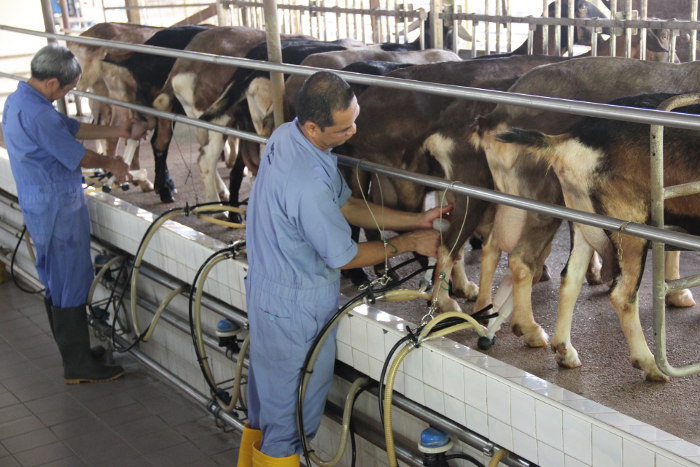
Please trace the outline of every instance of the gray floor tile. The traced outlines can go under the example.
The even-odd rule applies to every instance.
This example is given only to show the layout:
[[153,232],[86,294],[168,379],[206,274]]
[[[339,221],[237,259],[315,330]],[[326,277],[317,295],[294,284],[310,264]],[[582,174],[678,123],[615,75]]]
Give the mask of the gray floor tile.
[[87,416],[56,424],[49,427],[52,431],[59,439],[64,440],[81,436],[85,436],[86,433],[99,433],[97,432],[111,433],[107,425],[103,421],[91,416]]
[[86,466],[195,466],[234,465],[240,433],[224,433],[215,426],[214,419],[201,407],[183,396],[180,392],[145,369],[129,355],[117,354],[117,361],[127,367],[127,375],[118,381],[102,384],[64,385],[61,361],[48,327],[41,298],[9,290],[14,285],[0,284],[0,303],[8,303],[11,308],[0,311],[0,443],[0,467],[25,466],[75,467]]
[[0,421],[7,422],[26,417],[32,415],[32,413],[25,405],[21,404],[15,404],[0,409]]
[[56,435],[47,428],[43,427],[42,428],[22,434],[17,436],[6,438],[2,440],[3,445],[14,455],[21,452],[34,449],[43,446],[54,443],[58,441]]
[[74,453],[64,444],[60,442],[56,442],[46,445],[37,447],[27,451],[15,454],[15,458],[25,467],[30,467],[42,465],[60,460],[74,457]]
[[20,463],[12,456],[7,456],[5,457],[0,457],[0,466],[5,467],[22,467]]
[[76,456],[71,456],[65,458],[43,464],[42,463],[42,467],[80,467],[88,465]]
[[199,465],[206,461],[213,462],[193,444],[189,442],[185,442],[180,444],[163,449],[153,451],[149,456],[149,461],[158,466],[166,467],[173,466],[173,467],[185,465]]
[[0,441],[3,441],[9,438],[36,430],[42,428],[43,425],[39,419],[32,415],[0,424]]
[[0,408],[6,407],[12,405],[19,403],[19,399],[16,398],[11,392],[7,391],[0,393]]

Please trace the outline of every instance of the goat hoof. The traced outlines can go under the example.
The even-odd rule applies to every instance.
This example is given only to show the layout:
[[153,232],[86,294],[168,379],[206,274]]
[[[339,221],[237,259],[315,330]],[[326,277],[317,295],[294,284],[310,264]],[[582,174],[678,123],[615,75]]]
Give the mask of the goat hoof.
[[241,214],[236,212],[230,211],[228,213],[228,218],[229,222],[241,224],[243,223],[243,218]]
[[173,196],[175,191],[170,189],[167,187],[162,187],[159,191],[159,195],[162,203],[170,203],[174,202],[174,196]]
[[665,300],[667,305],[675,307],[691,307],[696,304],[693,297],[691,291],[687,289],[682,289],[684,290],[675,291],[667,295]]
[[494,334],[493,338],[490,338],[486,336],[483,336],[479,337],[477,344],[478,344],[478,348],[482,350],[488,350],[494,345],[496,340],[496,336]]

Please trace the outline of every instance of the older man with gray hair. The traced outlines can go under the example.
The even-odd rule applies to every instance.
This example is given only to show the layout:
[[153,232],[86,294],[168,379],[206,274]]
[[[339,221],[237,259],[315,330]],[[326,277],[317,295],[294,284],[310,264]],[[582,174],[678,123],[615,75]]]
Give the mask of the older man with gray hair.
[[126,180],[129,166],[120,158],[102,155],[84,147],[77,139],[91,139],[111,137],[129,137],[138,139],[144,132],[144,128],[133,121],[122,126],[100,126],[80,122],[56,111],[51,103],[62,98],[76,85],[81,73],[80,65],[68,48],[47,45],[38,51],[31,61],[31,78],[26,82],[20,82],[16,91],[8,97],[4,108],[2,128],[24,220],[35,246],[37,272],[45,290],[45,302],[50,325],[62,357],[66,384],[115,380],[123,374],[123,367],[104,365],[100,355],[105,349],[90,349],[86,303],[93,276],[90,248],[90,224],[86,202],[83,192],[81,167],[100,168],[112,173],[119,182]]

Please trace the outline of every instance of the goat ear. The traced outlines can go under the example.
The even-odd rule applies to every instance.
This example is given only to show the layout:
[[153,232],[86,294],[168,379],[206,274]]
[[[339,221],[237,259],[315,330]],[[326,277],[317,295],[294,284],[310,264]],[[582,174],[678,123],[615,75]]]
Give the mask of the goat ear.
[[669,48],[663,45],[661,41],[655,32],[651,29],[647,29],[646,35],[647,39],[647,49],[653,52],[668,52]]

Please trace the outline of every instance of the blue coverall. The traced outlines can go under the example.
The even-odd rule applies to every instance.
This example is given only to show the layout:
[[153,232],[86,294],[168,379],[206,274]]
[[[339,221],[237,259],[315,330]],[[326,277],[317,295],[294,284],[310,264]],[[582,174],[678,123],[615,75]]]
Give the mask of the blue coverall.
[[[351,239],[349,226],[340,210],[350,196],[350,190],[337,169],[337,158],[328,151],[321,151],[305,138],[295,121],[279,126],[268,142],[250,198],[247,220],[246,242],[249,266],[246,282],[247,310],[250,325],[249,426],[263,430],[262,453],[274,457],[285,457],[303,452],[296,424],[296,404],[302,364],[314,338],[338,309],[340,269],[357,255],[357,244]],[[318,429],[332,379],[335,356],[335,332],[326,341],[317,361],[306,394],[304,408],[304,423],[308,437],[313,437]]]
[[93,279],[93,272],[90,251],[90,228],[89,215],[83,191],[80,164],[86,150],[75,138],[81,123],[56,111],[50,101],[26,83],[20,82],[16,91],[6,99],[3,116],[3,132],[13,175],[17,186],[19,201],[26,225],[36,248],[36,265],[39,278],[46,289],[46,298],[50,298],[54,306],[61,308],[70,308],[84,305]]

